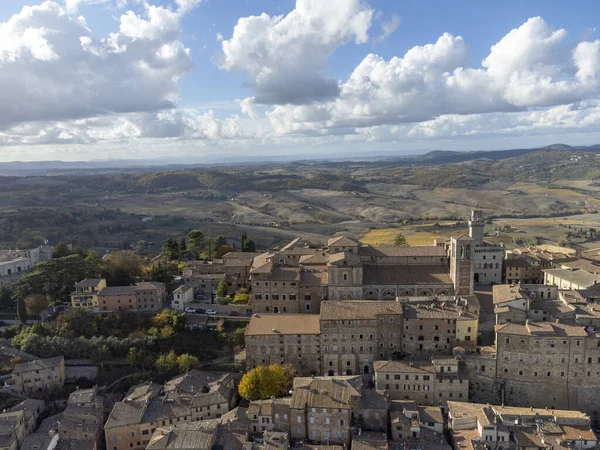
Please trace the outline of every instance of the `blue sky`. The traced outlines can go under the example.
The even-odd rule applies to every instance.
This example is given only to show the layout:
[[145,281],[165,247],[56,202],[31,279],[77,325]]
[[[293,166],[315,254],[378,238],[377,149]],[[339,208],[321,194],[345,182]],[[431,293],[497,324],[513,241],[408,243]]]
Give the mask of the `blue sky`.
[[0,160],[79,159],[177,156],[199,158],[208,153],[241,154],[385,151],[404,153],[432,149],[487,149],[544,145],[559,141],[574,144],[599,144],[600,38],[597,29],[600,7],[597,1],[579,0],[576,7],[560,0],[448,1],[331,0],[332,10],[313,0],[53,0],[3,0],[0,6],[0,78],[0,99],[12,106],[0,114]]

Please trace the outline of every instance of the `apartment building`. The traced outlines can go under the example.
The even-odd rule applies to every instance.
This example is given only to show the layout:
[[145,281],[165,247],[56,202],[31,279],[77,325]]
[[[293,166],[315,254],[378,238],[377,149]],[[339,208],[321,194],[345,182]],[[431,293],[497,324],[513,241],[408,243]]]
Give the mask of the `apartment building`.
[[442,358],[438,357],[427,361],[376,361],[374,365],[375,388],[384,392],[391,400],[408,400],[413,401],[420,405],[434,405],[445,408],[447,401],[456,400],[467,400],[469,393],[469,380],[465,372],[459,369],[459,361],[455,358]]
[[64,386],[65,378],[65,372],[64,357],[61,356],[52,358],[36,360],[29,362],[16,364],[11,374],[12,379],[14,382],[14,389],[18,392],[27,394],[39,392],[48,392],[53,389],[59,389]]
[[402,304],[394,301],[355,301],[322,301],[320,318],[321,340],[321,373],[331,375],[338,375],[371,374],[374,360],[386,358],[402,349]]
[[86,279],[76,283],[76,289],[71,295],[71,303],[73,307],[83,309],[94,312],[106,313],[110,313],[118,311],[128,311],[146,313],[155,313],[163,309],[166,292],[165,284],[160,282],[141,282],[133,286],[112,286],[108,287],[105,279]]

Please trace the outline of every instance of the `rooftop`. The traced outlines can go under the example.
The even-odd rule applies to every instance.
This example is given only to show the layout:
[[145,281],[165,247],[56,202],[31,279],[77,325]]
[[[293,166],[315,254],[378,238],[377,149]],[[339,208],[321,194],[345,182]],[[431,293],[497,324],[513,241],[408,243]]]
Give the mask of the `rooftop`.
[[356,241],[345,236],[340,236],[338,237],[330,238],[327,242],[327,246],[330,247],[358,247],[359,243]]
[[575,284],[579,286],[590,287],[596,284],[600,281],[600,275],[590,273],[583,269],[574,270],[570,269],[545,269],[544,273],[568,282]]
[[422,284],[426,285],[453,284],[449,274],[449,268],[445,265],[441,264],[431,265],[387,265],[365,264],[363,271],[363,285],[418,285]]
[[496,333],[503,334],[530,336],[545,336],[568,337],[585,337],[588,335],[582,326],[574,326],[561,323],[551,322],[535,322],[529,321],[525,324],[508,323],[495,326]]
[[254,314],[251,318],[245,333],[246,336],[257,335],[290,335],[313,334],[318,335],[320,332],[320,319],[319,315],[311,314]]
[[374,371],[377,372],[402,373],[421,373],[428,374],[435,373],[435,367],[428,361],[388,361],[381,360],[373,362]]
[[363,246],[359,248],[359,254],[362,256],[387,257],[438,257],[442,258],[447,257],[444,247],[431,245],[412,246],[380,245],[378,246]]
[[373,319],[380,315],[398,315],[402,314],[402,304],[396,301],[362,300],[334,301],[330,300],[321,302],[321,307],[320,316],[321,320],[358,319]]
[[99,296],[110,296],[131,295],[135,295],[137,290],[138,290],[136,286],[113,286],[109,287],[105,287],[100,291]]
[[35,360],[30,362],[16,364],[12,374],[18,374],[28,372],[35,370],[39,370],[53,368],[58,366],[64,363],[64,356],[58,356],[52,358]]
[[78,282],[77,283],[77,287],[95,287],[99,284],[101,283],[102,279],[94,278],[87,279],[89,278],[87,278],[83,280]]

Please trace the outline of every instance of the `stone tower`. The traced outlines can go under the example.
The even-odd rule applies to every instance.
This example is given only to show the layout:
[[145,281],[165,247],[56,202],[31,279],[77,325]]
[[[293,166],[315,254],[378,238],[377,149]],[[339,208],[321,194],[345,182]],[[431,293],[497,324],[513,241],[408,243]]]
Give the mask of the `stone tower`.
[[473,243],[476,247],[483,244],[484,227],[485,225],[483,217],[483,211],[478,208],[471,211],[471,216],[468,222],[469,228],[469,236],[473,239]]
[[473,272],[473,255],[474,239],[464,234],[456,238],[451,238],[450,255],[450,275],[453,280],[455,295],[469,295],[473,294],[474,277]]

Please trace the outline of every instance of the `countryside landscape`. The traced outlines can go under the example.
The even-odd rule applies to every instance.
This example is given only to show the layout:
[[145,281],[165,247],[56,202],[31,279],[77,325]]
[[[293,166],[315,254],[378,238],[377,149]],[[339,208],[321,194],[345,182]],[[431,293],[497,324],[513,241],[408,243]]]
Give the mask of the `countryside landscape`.
[[483,152],[435,152],[413,157],[327,161],[323,160],[201,167],[129,166],[125,160],[121,168],[105,169],[99,161],[96,168],[37,168],[24,177],[6,176],[0,178],[0,245],[5,248],[38,246],[45,242],[72,242],[102,251],[134,247],[141,239],[158,249],[166,238],[183,236],[193,229],[200,229],[208,236],[222,236],[239,247],[239,239],[245,232],[263,249],[280,245],[298,236],[322,243],[330,236],[345,234],[369,244],[389,244],[400,231],[411,245],[430,245],[435,238],[448,238],[466,231],[466,219],[471,209],[479,206],[487,216],[486,233],[488,238],[509,248],[524,245],[560,243],[583,249],[595,248],[594,240],[583,234],[600,226],[600,148],[556,145],[538,149]]

